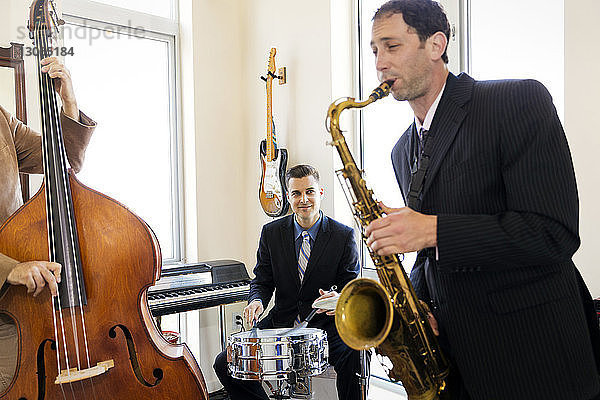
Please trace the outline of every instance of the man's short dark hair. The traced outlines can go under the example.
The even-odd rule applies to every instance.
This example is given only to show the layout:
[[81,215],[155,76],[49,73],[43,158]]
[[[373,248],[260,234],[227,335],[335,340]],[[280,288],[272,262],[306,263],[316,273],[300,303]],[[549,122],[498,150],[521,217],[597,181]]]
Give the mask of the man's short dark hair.
[[[430,37],[438,31],[444,33],[449,44],[450,38],[450,25],[442,7],[437,1],[427,0],[391,0],[382,5],[376,12],[373,18],[373,21],[396,14],[402,14],[404,20],[406,24],[415,30],[421,42],[425,42]],[[447,47],[442,55],[442,60],[448,64]]]
[[297,178],[295,179],[302,178],[308,176],[313,176],[318,183],[320,179],[319,173],[316,168],[306,164],[301,164],[290,168],[287,172],[285,177],[286,185],[289,185],[290,178]]

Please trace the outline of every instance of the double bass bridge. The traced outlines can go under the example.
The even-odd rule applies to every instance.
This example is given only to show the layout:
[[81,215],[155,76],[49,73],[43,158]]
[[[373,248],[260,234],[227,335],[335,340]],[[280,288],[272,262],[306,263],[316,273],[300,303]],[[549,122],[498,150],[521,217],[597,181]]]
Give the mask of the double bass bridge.
[[106,373],[109,369],[114,367],[114,360],[111,359],[106,361],[100,362],[95,366],[87,369],[79,370],[77,368],[73,368],[66,370],[62,370],[55,380],[55,384],[63,384],[75,382],[95,377],[100,375]]

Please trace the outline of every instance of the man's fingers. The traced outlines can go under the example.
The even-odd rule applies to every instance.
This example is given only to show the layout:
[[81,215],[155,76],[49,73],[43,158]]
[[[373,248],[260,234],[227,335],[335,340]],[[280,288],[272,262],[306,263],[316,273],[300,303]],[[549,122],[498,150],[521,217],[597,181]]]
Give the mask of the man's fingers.
[[365,230],[365,236],[368,236],[367,237],[371,235],[373,231],[377,230],[389,225],[389,223],[386,218],[379,218],[370,223]]
[[403,209],[401,208],[393,208],[386,206],[383,202],[379,202],[379,205],[383,212],[388,215],[397,212],[398,212]]
[[38,295],[42,290],[45,286],[46,282],[42,275],[40,268],[44,268],[42,267],[38,267],[36,266],[31,269],[30,273],[35,282],[35,291],[33,295],[34,297]]
[[398,246],[403,244],[402,243],[398,243],[398,239],[396,239],[390,236],[386,237],[383,237],[373,241],[369,244],[369,247],[374,251],[380,254],[379,251],[385,249],[390,248],[399,249]]
[[427,317],[430,325],[432,329],[434,334],[439,337],[439,333],[437,321],[431,312],[428,312]]
[[400,248],[394,245],[390,245],[392,246],[387,246],[383,247],[378,250],[377,249],[377,254],[381,256],[387,256],[395,254],[403,254],[409,252],[409,251]]
[[61,274],[62,268],[61,264],[52,262],[48,262],[48,269],[52,272],[55,277],[57,283],[61,283]]
[[379,205],[381,209],[384,213],[388,214],[390,213],[392,209],[391,209],[384,204],[383,202],[379,202]]
[[250,307],[246,307],[243,312],[244,318],[249,325],[251,322],[251,312]]
[[28,289],[27,292],[30,293],[34,292],[36,288],[36,284],[35,281],[31,275],[28,275],[23,283],[27,288]]
[[41,64],[44,65],[50,64],[54,62],[58,62],[58,58],[56,57],[46,57],[41,60]]
[[52,295],[53,296],[57,296],[58,294],[58,284],[57,284],[55,275],[48,269],[43,267],[40,271],[45,281],[47,282]]

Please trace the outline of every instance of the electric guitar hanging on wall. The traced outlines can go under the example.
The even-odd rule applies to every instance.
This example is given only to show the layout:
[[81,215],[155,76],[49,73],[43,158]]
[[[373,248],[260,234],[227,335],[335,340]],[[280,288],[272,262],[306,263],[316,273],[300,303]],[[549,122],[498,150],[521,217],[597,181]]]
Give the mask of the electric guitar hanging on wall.
[[267,136],[266,140],[262,140],[260,146],[260,155],[262,170],[262,174],[259,189],[259,195],[260,203],[265,213],[272,217],[278,217],[286,214],[289,208],[289,204],[287,200],[287,189],[285,183],[285,175],[288,157],[287,150],[282,148],[277,148],[275,126],[272,114],[272,82],[274,78],[278,79],[280,85],[286,83],[285,74],[285,67],[280,68],[280,76],[275,75],[276,68],[275,63],[276,48],[271,48],[268,63],[267,77],[260,77],[266,82],[267,102]]

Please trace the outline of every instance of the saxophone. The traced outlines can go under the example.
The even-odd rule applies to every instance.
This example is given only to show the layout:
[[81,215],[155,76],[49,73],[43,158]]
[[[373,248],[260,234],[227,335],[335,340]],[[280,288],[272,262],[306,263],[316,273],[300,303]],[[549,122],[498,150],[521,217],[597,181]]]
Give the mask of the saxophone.
[[[341,338],[348,346],[356,350],[364,350],[375,347],[391,380],[402,382],[410,400],[429,400],[438,399],[444,388],[449,366],[439,347],[437,340],[427,319],[427,306],[419,301],[404,269],[399,255],[379,256],[369,248],[370,255],[376,268],[380,283],[370,279],[360,278],[349,282],[341,292],[335,311],[335,324]],[[361,172],[358,168],[348,147],[339,125],[340,114],[347,108],[362,108],[388,95],[391,87],[390,83],[384,82],[372,92],[368,99],[362,102],[355,102],[355,98],[342,98],[331,104],[328,110],[327,125],[333,140],[330,144],[336,147],[344,167],[337,172],[362,233],[370,222],[382,217],[383,213],[371,190],[367,186]]]

